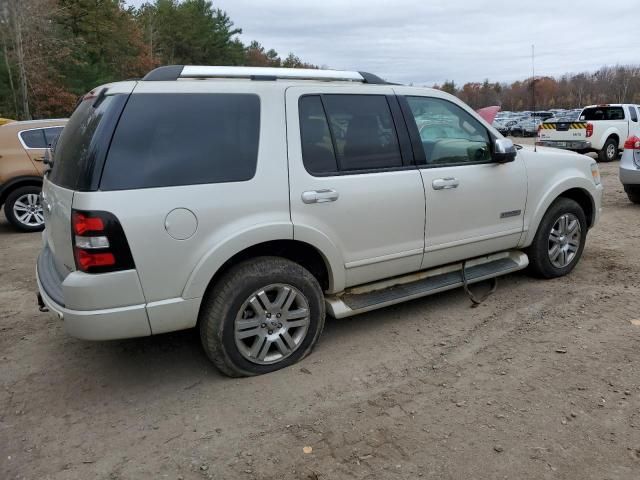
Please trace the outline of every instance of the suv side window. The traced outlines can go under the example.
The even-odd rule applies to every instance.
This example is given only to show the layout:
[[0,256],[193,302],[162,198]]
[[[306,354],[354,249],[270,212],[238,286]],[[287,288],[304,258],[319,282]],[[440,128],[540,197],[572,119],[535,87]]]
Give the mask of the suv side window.
[[27,148],[34,149],[47,148],[47,145],[43,129],[34,129],[18,132],[23,144]]
[[402,167],[403,165],[397,133],[387,98],[383,95],[326,94],[328,95],[307,95],[300,98],[299,104],[303,161],[306,169],[312,174],[347,173]]
[[150,94],[131,94],[116,128],[105,164],[100,186],[104,190],[115,190],[247,181],[256,173],[260,131],[260,97],[254,94],[224,94],[220,93],[194,94]]
[[629,106],[630,117],[631,121],[636,122],[638,121],[637,110],[636,112],[636,107],[632,106]]
[[44,133],[47,147],[51,146],[55,144],[63,129],[63,127],[51,127],[44,129]]
[[316,95],[302,96],[299,101],[299,110],[303,163],[308,172],[315,174],[320,174],[335,173],[338,171],[336,158],[328,124],[320,96]]
[[334,94],[322,96],[328,117],[338,161],[339,166],[341,171],[365,170],[398,167],[402,167],[402,160],[396,131],[389,105],[384,95],[341,95]]
[[453,103],[443,99],[431,97],[416,97],[408,96],[406,100],[414,117],[426,158],[427,165],[435,166],[446,165],[460,165],[474,163],[483,163],[492,161],[489,135],[485,127],[466,111]]

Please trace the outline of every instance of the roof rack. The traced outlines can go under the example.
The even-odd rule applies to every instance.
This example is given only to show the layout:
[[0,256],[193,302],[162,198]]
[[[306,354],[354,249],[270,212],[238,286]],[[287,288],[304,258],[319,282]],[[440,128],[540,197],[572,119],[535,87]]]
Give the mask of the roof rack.
[[300,80],[336,81],[348,81],[372,84],[389,84],[376,75],[365,72],[312,69],[257,67],[213,66],[171,65],[156,68],[143,77],[142,81],[174,81],[180,79],[241,78],[256,80],[275,80],[279,79]]

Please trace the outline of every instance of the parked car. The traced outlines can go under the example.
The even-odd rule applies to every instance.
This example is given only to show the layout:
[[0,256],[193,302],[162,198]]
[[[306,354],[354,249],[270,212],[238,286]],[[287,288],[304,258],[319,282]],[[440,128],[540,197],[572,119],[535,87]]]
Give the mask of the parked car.
[[602,189],[596,162],[586,156],[550,149],[517,148],[458,98],[438,90],[393,85],[365,72],[241,67],[169,66],[153,70],[140,81],[119,82],[100,87],[87,94],[71,117],[56,146],[51,172],[45,177],[42,195],[47,228],[36,267],[40,306],[55,312],[71,335],[94,340],[136,337],[198,327],[206,354],[222,372],[232,376],[256,375],[285,367],[305,357],[318,341],[327,315],[342,318],[524,269],[546,279],[571,273],[581,257],[588,232],[599,218]]
[[5,215],[8,221],[18,230],[28,232],[38,231],[44,229],[44,218],[39,196],[42,183],[42,176],[45,166],[43,162],[45,151],[51,143],[55,142],[66,122],[66,118],[65,119],[43,120],[13,122],[0,126],[0,208],[4,204]]
[[0,126],[1,126],[8,123],[13,122],[14,122],[14,120],[5,118],[0,118]]
[[600,161],[614,161],[623,147],[626,138],[633,135],[640,135],[640,128],[638,106],[627,104],[607,104],[605,105],[594,105],[586,107],[581,112],[577,121],[565,121],[543,124],[538,133],[537,145],[547,146],[571,150],[582,153],[596,152]]
[[640,137],[636,136],[631,136],[626,141],[624,145],[624,150],[621,158],[619,170],[619,178],[630,201],[640,205]]

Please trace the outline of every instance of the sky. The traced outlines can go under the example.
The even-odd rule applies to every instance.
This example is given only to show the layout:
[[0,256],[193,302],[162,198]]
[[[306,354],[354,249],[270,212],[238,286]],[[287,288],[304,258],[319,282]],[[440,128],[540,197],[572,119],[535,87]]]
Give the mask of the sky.
[[[245,44],[257,39],[266,49],[274,48],[283,58],[291,51],[307,62],[330,68],[371,72],[393,82],[429,85],[453,79],[458,86],[470,81],[482,81],[487,78],[492,81],[509,82],[530,77],[532,73],[532,45],[535,45],[535,74],[552,76],[595,70],[605,65],[640,63],[640,0],[535,0],[531,1],[475,0],[320,0],[214,0],[214,7],[225,10],[237,27],[243,29],[241,39]],[[146,0],[127,0],[128,4],[138,6]]]

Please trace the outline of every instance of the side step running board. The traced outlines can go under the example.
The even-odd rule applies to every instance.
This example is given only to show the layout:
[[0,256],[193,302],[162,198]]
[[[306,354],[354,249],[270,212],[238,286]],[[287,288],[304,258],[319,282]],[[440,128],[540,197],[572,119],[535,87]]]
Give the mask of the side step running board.
[[[342,318],[395,304],[463,286],[462,271],[462,262],[402,276],[349,289],[339,295],[327,296],[325,300],[328,314],[336,318]],[[519,251],[508,251],[473,259],[466,262],[466,275],[468,284],[476,283],[485,280],[517,271],[526,268],[529,262],[526,254]]]

